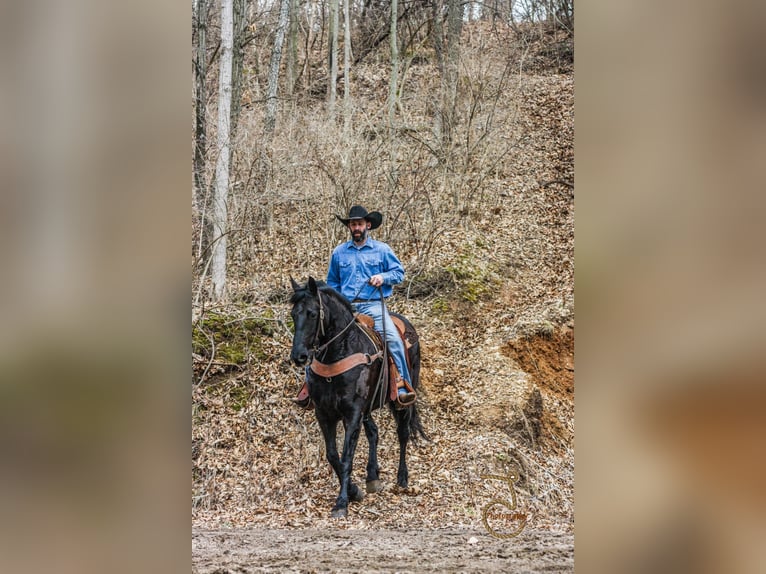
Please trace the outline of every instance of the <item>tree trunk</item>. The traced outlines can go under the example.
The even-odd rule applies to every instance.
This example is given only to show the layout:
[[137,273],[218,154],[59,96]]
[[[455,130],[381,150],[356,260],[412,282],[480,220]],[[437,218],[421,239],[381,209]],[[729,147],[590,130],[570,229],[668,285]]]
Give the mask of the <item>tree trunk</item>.
[[397,31],[398,15],[398,0],[391,0],[390,27],[390,42],[391,74],[390,78],[388,100],[387,104],[388,108],[388,135],[389,157],[389,171],[387,179],[388,192],[392,197],[398,186],[398,164],[397,137],[394,123],[397,100],[399,65],[399,55]]
[[303,89],[308,91],[311,85],[312,79],[312,68],[310,64],[310,58],[311,48],[314,44],[315,38],[314,30],[316,23],[315,13],[312,2],[309,0],[308,4],[306,30],[304,48],[304,59],[301,73]]
[[351,26],[349,4],[349,0],[343,0],[344,20],[344,114],[344,133],[348,134],[351,124],[351,108],[350,85],[351,40]]
[[298,0],[290,0],[287,48],[286,76],[286,91],[288,96],[292,97],[294,93],[297,70],[298,23]]
[[440,96],[434,100],[433,132],[437,150],[442,151],[444,140],[443,96],[446,92],[446,79],[444,45],[444,35],[443,0],[434,0],[433,5],[433,18],[431,31],[432,37],[432,43],[434,47],[440,82]]
[[283,46],[289,18],[289,14],[290,0],[281,0],[278,24],[271,56],[267,92],[267,101],[264,127],[267,135],[271,135],[275,128],[277,105],[279,71],[281,60]]
[[206,200],[207,186],[205,176],[207,149],[206,131],[206,102],[207,98],[206,83],[207,66],[206,51],[208,13],[208,0],[197,0],[196,19],[197,44],[195,62],[195,76],[196,82],[195,93],[195,140],[194,163],[194,175],[196,210],[199,215],[202,235],[200,239],[201,250],[205,248],[207,242],[205,238]]
[[232,140],[235,137],[240,111],[243,77],[244,44],[245,34],[248,19],[247,14],[248,0],[233,0],[233,31],[232,76],[232,95],[230,129],[230,136]]
[[328,39],[328,110],[330,117],[334,117],[337,85],[338,63],[338,35],[339,13],[339,0],[330,0],[330,19],[329,23],[330,27]]
[[388,108],[389,130],[393,136],[395,110],[396,104],[399,67],[399,57],[397,31],[398,11],[398,0],[391,0],[390,33],[391,75],[389,89]]
[[445,66],[446,84],[446,91],[443,95],[443,103],[444,111],[442,115],[443,121],[443,131],[448,144],[453,140],[453,132],[456,119],[455,109],[456,103],[460,49],[460,38],[463,21],[463,6],[460,0],[448,0],[447,31],[447,45]]
[[213,227],[213,245],[211,267],[211,276],[213,287],[213,298],[218,301],[226,296],[227,211],[229,176],[230,148],[230,121],[232,93],[233,16],[233,0],[222,0],[221,15],[221,54],[219,76],[218,135],[218,157],[216,165],[216,184],[213,205],[212,223]]

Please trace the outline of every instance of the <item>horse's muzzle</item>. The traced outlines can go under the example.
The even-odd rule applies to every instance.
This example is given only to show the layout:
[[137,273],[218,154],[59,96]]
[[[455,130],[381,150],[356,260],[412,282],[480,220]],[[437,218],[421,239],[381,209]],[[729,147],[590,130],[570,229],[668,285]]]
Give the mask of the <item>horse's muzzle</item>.
[[291,353],[291,359],[297,366],[301,367],[306,365],[309,361],[310,356],[307,350],[293,350]]

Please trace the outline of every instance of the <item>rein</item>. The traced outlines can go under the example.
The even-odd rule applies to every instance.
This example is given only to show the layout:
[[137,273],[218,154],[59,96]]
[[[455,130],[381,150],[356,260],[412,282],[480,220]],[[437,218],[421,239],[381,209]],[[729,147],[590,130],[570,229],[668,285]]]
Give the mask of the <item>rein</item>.
[[[373,357],[374,359],[383,358],[383,364],[372,397],[378,396],[381,406],[385,401],[386,388],[383,382],[388,379],[389,366],[388,355],[388,346],[386,340],[386,320],[385,322],[386,310],[385,299],[383,296],[382,286],[376,287],[381,304],[382,317],[385,319],[382,322],[382,338],[381,342],[382,350],[377,353]],[[366,411],[366,415],[371,415],[373,408],[374,400],[371,400]],[[356,299],[361,291],[367,284],[363,284],[352,299]],[[354,313],[355,318],[359,313]],[[360,361],[355,364],[362,364]]]
[[[316,356],[318,354],[326,350],[329,345],[345,333],[356,321],[357,314],[355,313],[351,321],[339,332],[332,338],[319,347],[314,346],[312,350]],[[320,309],[318,321],[319,323],[318,327],[315,332],[315,343],[319,336],[320,331],[323,338],[325,334],[324,323],[324,310],[321,295],[318,291],[317,296],[319,303]]]
[[[321,293],[317,290],[317,297],[319,304],[318,326],[315,332],[314,342],[315,344],[312,350],[315,355],[322,352],[333,342],[349,329],[356,321],[358,313],[354,313],[351,322],[345,326],[342,330],[331,339],[319,347],[316,347],[316,341],[320,336],[324,337],[325,333],[324,324],[324,307],[322,302]],[[355,294],[354,299],[358,296],[361,291],[365,286],[364,283]],[[379,288],[381,295],[382,300],[382,289]]]
[[[373,396],[379,395],[381,406],[385,401],[385,385],[382,384],[384,380],[388,379],[389,364],[388,357],[388,347],[386,337],[386,323],[385,319],[386,313],[386,308],[383,294],[382,287],[378,285],[377,289],[379,293],[381,302],[383,335],[382,339],[383,355],[383,366],[380,373]],[[368,410],[368,414],[371,414],[372,410],[373,401],[371,401]]]
[[[351,321],[341,330],[329,340],[320,346],[314,346],[312,350],[314,357],[310,365],[311,370],[318,375],[324,377],[329,382],[335,376],[343,373],[359,365],[371,365],[374,361],[383,358],[383,365],[372,397],[380,394],[382,405],[385,395],[385,388],[382,384],[386,377],[388,370],[387,358],[388,352],[385,340],[385,320],[383,326],[383,333],[384,337],[381,342],[382,349],[372,355],[365,353],[355,353],[329,365],[320,362],[316,359],[317,355],[322,353],[335,341],[345,334],[357,321],[358,313],[354,313]],[[325,314],[321,294],[318,290],[317,297],[319,305],[318,325],[315,331],[315,342],[321,337],[325,336],[324,320]],[[385,317],[385,305],[381,287],[377,287],[380,297],[382,309]],[[371,412],[374,401],[370,401],[367,414]]]

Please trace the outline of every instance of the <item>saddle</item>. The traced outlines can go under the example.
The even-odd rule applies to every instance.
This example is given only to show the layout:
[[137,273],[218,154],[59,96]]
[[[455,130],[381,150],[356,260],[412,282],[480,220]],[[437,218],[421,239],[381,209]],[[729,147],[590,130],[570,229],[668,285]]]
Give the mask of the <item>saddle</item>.
[[[374,319],[370,316],[357,313],[354,318],[362,330],[373,343],[378,351],[372,355],[357,353],[351,355],[335,363],[327,365],[320,362],[315,358],[310,365],[310,369],[320,376],[330,378],[347,371],[361,364],[370,364],[383,356],[384,343],[381,334],[374,329]],[[388,357],[389,375],[389,398],[400,408],[405,408],[416,401],[404,404],[399,401],[398,387],[404,387],[411,393],[415,393],[410,384],[401,377],[392,358],[389,353]],[[406,337],[406,327],[403,321],[397,317],[390,315],[405,346],[405,356],[408,368],[412,368],[408,350],[414,345]],[[305,382],[294,401],[300,406],[311,408],[313,406],[309,397],[308,388]]]
[[[390,399],[395,403],[400,404],[398,400],[398,387],[403,385],[410,393],[415,391],[406,380],[402,379],[390,354],[388,355],[389,371],[389,391]],[[383,349],[383,341],[380,333],[374,329],[374,319],[368,315],[357,313],[355,316],[357,322],[362,326],[365,333],[371,338],[378,348]],[[408,350],[414,345],[406,338],[406,327],[403,321],[398,317],[391,315],[390,316],[405,347],[405,356],[408,368],[411,372],[412,367]]]

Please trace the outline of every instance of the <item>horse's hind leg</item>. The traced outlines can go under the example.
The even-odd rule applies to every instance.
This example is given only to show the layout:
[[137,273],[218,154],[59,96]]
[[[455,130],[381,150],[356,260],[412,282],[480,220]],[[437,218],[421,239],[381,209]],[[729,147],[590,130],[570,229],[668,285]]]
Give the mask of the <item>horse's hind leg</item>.
[[365,432],[369,445],[369,451],[366,480],[366,492],[373,493],[381,491],[383,487],[382,483],[379,479],[379,468],[377,458],[378,428],[370,415],[366,415],[363,419]]

